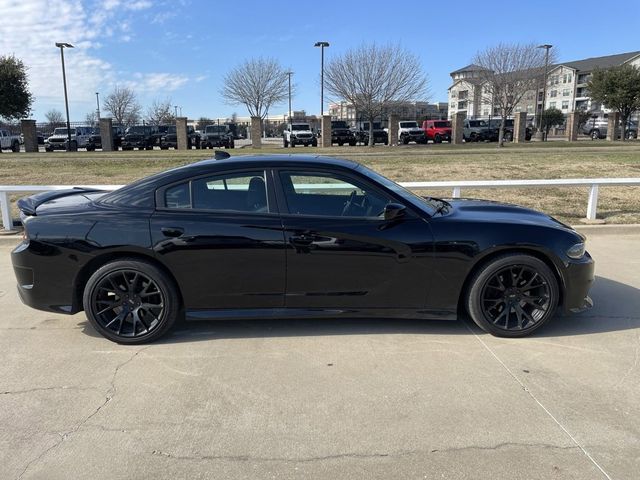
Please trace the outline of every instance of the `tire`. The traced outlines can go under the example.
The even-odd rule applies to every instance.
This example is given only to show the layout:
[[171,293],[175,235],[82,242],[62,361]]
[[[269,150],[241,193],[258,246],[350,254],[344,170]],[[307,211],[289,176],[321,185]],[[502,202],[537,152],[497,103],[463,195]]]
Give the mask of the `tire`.
[[389,141],[388,143],[388,139],[386,139],[383,141],[384,145],[388,145]]
[[442,143],[442,139],[440,135],[441,134],[436,134],[434,137],[434,143]]
[[350,141],[349,144],[351,146],[356,146],[356,141]]
[[408,145],[409,143],[409,138],[405,136],[405,137],[402,138],[402,142],[404,145]]
[[338,142],[339,147],[340,146],[343,146],[344,144],[344,142],[340,142],[342,141]]
[[84,289],[83,302],[86,315],[92,326],[104,337],[117,343],[130,345],[147,343],[158,339],[169,331],[179,316],[180,303],[176,285],[168,275],[151,263],[139,260],[126,259],[111,262],[104,265],[91,275]]
[[600,139],[600,134],[599,130],[595,129],[590,132],[591,139],[594,140]]
[[286,139],[285,137],[283,140],[283,146],[284,148],[288,148],[289,147],[289,143]]
[[16,153],[20,152],[20,146],[19,142],[14,142],[14,143],[11,148],[12,152]]
[[290,146],[291,148],[295,148],[296,143],[294,142],[296,141],[291,140],[290,142]]
[[74,152],[78,150],[78,145],[76,141],[71,141],[69,145],[69,151],[74,151]]
[[504,140],[508,142],[514,141],[513,140],[513,133],[511,132],[505,132],[504,136]]
[[314,147],[317,147],[318,145],[317,139],[314,139],[311,145]]
[[543,260],[524,254],[505,254],[494,259],[477,271],[470,281],[465,300],[465,306],[472,320],[483,330],[495,336],[512,338],[526,336],[541,327],[554,316],[559,300],[559,286],[554,274]]

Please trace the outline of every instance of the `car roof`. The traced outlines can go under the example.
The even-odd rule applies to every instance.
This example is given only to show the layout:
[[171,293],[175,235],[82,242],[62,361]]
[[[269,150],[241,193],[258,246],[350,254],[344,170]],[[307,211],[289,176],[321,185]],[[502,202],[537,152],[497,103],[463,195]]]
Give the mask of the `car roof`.
[[185,166],[180,168],[188,169],[222,165],[229,166],[269,165],[273,166],[280,165],[289,165],[298,164],[306,166],[339,166],[353,169],[357,167],[358,163],[354,161],[340,158],[320,155],[280,154],[270,154],[266,155],[238,155],[219,160],[214,158],[202,160]]

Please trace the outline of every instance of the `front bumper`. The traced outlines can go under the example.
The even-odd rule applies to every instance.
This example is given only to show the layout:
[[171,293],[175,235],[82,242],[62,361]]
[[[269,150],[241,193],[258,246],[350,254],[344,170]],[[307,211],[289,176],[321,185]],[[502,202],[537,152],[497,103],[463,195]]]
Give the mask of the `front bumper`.
[[581,260],[573,260],[566,265],[562,274],[564,285],[564,293],[562,303],[562,310],[564,314],[577,313],[588,309],[593,306],[593,302],[588,295],[589,291],[593,284],[595,276],[595,262],[587,251]]

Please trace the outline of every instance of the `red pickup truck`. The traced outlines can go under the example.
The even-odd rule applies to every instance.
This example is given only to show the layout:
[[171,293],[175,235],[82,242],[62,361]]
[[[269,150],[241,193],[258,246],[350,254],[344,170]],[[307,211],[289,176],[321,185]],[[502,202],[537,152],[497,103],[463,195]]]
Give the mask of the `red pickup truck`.
[[443,141],[451,142],[451,135],[452,131],[451,126],[451,122],[446,120],[424,120],[422,126],[422,128],[425,132],[427,140],[431,140],[435,143],[440,143]]

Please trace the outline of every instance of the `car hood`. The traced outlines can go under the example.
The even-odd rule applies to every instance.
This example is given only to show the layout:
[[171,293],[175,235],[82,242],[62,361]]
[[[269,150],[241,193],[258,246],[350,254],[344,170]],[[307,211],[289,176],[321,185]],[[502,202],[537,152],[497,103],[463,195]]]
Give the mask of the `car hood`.
[[538,211],[515,205],[486,200],[468,199],[454,199],[448,201],[453,208],[450,214],[461,220],[468,220],[480,222],[491,222],[527,224],[545,226],[569,230],[575,233],[574,229],[550,216]]

